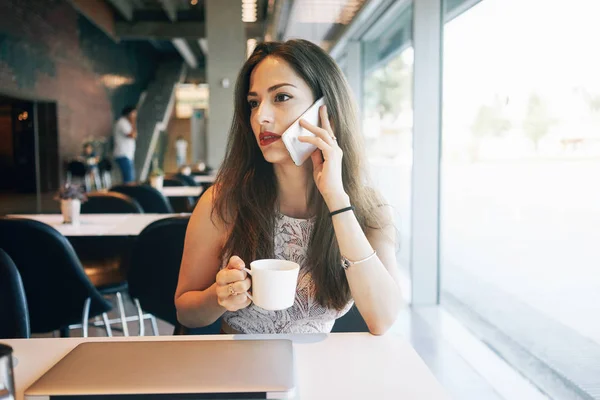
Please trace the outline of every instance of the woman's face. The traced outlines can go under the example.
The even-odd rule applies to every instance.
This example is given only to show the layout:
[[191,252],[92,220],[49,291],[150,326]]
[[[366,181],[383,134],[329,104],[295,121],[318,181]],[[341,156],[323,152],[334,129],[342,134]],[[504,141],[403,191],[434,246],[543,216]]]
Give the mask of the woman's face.
[[253,133],[266,161],[280,164],[293,163],[281,139],[281,134],[301,115],[313,104],[315,100],[311,90],[305,81],[283,60],[273,57],[267,57],[256,66],[250,76],[250,87],[247,97],[251,111],[250,119]]

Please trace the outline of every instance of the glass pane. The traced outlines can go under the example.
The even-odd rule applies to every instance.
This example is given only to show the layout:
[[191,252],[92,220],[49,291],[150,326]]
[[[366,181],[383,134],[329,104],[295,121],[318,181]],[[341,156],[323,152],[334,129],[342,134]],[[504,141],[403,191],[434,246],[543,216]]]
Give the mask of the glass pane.
[[[444,33],[443,146],[441,202],[441,236],[442,303],[471,326],[474,331],[492,341],[500,339],[512,345],[495,347],[505,359],[517,362],[520,370],[553,397],[558,397],[556,385],[545,383],[536,363],[570,382],[579,390],[586,391],[585,383],[600,385],[600,276],[597,272],[600,265],[600,183],[600,54],[595,50],[600,32],[600,1],[575,0],[567,3],[542,0],[484,0],[446,24]],[[521,352],[519,357],[514,356],[517,347]]]
[[406,280],[405,295],[409,295],[408,281],[410,266],[410,211],[412,152],[412,96],[413,50],[409,42],[410,23],[405,25],[395,25],[398,29],[386,32],[391,41],[381,36],[375,41],[363,43],[365,71],[363,90],[363,129],[372,175],[378,188],[395,210],[396,218],[395,222],[399,237],[398,241],[400,246],[398,257],[399,266]]

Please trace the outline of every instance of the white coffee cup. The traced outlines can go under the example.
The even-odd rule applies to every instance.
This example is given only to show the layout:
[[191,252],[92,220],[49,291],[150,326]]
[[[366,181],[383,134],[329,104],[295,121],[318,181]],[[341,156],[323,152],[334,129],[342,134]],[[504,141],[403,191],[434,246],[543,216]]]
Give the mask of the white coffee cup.
[[260,260],[256,260],[250,263],[250,269],[244,268],[245,271],[252,276],[252,294],[245,293],[254,304],[266,310],[282,310],[291,307],[294,303],[296,292],[297,280],[300,268],[299,264],[291,261],[276,259],[264,259]]

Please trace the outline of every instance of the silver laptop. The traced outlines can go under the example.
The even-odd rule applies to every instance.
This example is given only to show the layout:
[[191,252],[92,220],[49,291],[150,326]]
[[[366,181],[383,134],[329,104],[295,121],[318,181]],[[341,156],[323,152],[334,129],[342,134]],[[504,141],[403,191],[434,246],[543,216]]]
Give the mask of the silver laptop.
[[292,399],[295,395],[293,343],[288,340],[218,340],[202,341],[179,341],[151,341],[89,342],[78,345],[25,391],[25,399],[30,400],[80,399],[85,400],[108,399],[113,400],[154,399]]

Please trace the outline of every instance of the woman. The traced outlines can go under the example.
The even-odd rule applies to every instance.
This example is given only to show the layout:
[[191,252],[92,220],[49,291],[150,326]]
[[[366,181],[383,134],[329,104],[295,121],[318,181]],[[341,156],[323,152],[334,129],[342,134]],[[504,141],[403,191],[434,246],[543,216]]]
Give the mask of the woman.
[[[368,188],[364,170],[366,166],[361,153],[356,116],[348,85],[334,61],[318,46],[303,40],[293,40],[283,43],[270,42],[258,45],[241,70],[236,84],[234,116],[225,159],[214,185],[202,196],[190,220],[175,300],[179,321],[186,327],[208,326],[223,315],[223,331],[227,333],[294,333],[329,332],[335,321],[349,310],[353,300],[372,334],[383,334],[395,321],[402,301],[396,264],[392,215],[374,191]],[[251,288],[251,280],[242,269],[252,261],[260,258],[281,258],[297,262],[301,265],[295,303],[291,308],[283,311],[266,311],[252,304],[244,293]],[[299,139],[318,148],[300,168],[294,164],[279,136],[320,97],[324,97],[326,106],[320,108],[320,128],[303,121],[301,125],[317,136]]]

